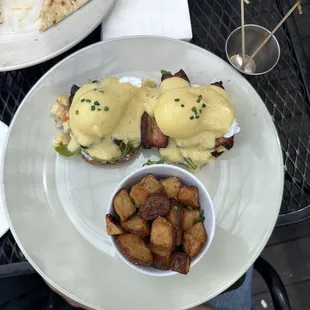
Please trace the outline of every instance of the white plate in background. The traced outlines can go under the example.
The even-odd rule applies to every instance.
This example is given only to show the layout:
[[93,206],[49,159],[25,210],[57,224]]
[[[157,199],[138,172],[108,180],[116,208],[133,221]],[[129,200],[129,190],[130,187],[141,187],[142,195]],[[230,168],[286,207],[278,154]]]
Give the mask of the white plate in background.
[[[276,130],[268,111],[255,90],[240,74],[224,61],[211,53],[191,44],[166,38],[150,37],[130,37],[99,43],[81,50],[62,61],[41,78],[24,99],[11,124],[4,162],[4,187],[7,213],[13,235],[28,260],[46,281],[62,293],[74,300],[95,309],[114,310],[164,310],[185,309],[203,302],[219,294],[235,282],[253,263],[266,245],[276,222],[282,198],[283,186],[283,163],[281,149]],[[236,105],[236,116],[242,130],[235,138],[234,148],[200,171],[197,176],[206,186],[214,202],[217,222],[214,240],[209,250],[202,260],[190,270],[189,274],[160,278],[151,277],[137,272],[121,261],[110,244],[105,227],[105,215],[110,197],[120,180],[142,165],[151,157],[155,159],[158,154],[155,150],[144,150],[132,160],[122,165],[99,167],[89,165],[80,158],[64,159],[56,155],[51,145],[52,138],[58,131],[51,126],[50,110],[59,94],[70,91],[72,84],[80,85],[107,76],[129,76],[148,77],[159,81],[161,68],[175,72],[183,68],[192,82],[202,85],[221,80]]]
[[[78,43],[96,28],[108,14],[112,8],[116,0],[91,0],[81,8],[69,16],[59,23],[43,32],[39,32],[40,20],[38,20],[40,11],[40,7],[42,0],[2,0],[4,11],[4,23],[0,25],[0,71],[7,71],[19,69],[31,66],[48,60],[66,51]],[[32,8],[26,11],[18,10],[12,10],[11,6],[18,4],[30,5]]]
[[[0,193],[0,238],[8,231],[9,227],[8,221],[4,210],[4,198],[2,193]],[[6,124],[0,121],[0,154],[1,166],[2,164],[2,158],[4,155],[5,142],[9,128]],[[2,187],[3,181],[2,166],[1,168],[0,166],[0,172],[1,170],[0,177],[0,183]]]

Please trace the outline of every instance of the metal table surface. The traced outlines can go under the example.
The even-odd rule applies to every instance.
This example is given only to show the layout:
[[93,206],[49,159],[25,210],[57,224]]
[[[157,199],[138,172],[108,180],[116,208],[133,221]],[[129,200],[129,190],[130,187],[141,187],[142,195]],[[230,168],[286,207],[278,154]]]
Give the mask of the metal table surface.
[[[281,57],[277,67],[267,74],[254,77],[246,77],[256,90],[266,105],[277,128],[282,147],[285,172],[285,186],[281,209],[277,225],[280,226],[301,221],[310,217],[310,96],[310,87],[308,77],[308,68],[294,19],[290,17],[287,22],[279,29],[276,35],[281,47]],[[240,25],[239,0],[188,0],[190,9],[194,37],[192,42],[212,52],[226,60],[225,49],[225,42],[230,32]],[[0,73],[0,119],[9,125],[19,105],[28,91],[45,72],[66,56],[90,44],[100,41],[100,29],[98,28],[82,42],[69,51],[58,57],[45,63],[28,68],[4,73]],[[257,0],[252,0],[250,5],[246,5],[245,20],[248,24],[252,23],[260,25],[272,30],[289,9],[291,5],[288,0],[275,0],[271,1]],[[25,260],[9,230],[0,240],[0,277],[33,272],[32,267]]]

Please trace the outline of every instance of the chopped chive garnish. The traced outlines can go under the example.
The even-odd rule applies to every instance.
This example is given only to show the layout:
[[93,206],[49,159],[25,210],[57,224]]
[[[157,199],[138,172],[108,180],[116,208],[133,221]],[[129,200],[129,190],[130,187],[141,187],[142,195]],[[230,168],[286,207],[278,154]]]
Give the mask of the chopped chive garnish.
[[176,101],[174,102],[179,102],[181,100],[178,98],[173,99]]
[[94,88],[94,91],[97,91],[97,88]]
[[90,99],[86,99],[86,102],[89,103],[92,101]]
[[194,117],[197,119],[199,119],[199,116],[197,115]]
[[81,102],[85,102],[85,99],[82,99]]
[[192,116],[191,115],[190,120],[193,120],[194,118],[194,116]]
[[183,109],[184,105],[184,104],[182,104],[181,106]]
[[104,109],[104,111],[109,111],[109,107],[105,106]]
[[95,106],[93,104],[91,107],[91,111],[94,111],[95,110]]
[[98,111],[101,111],[100,107],[99,109],[98,107]]
[[104,91],[102,90],[99,91],[100,93],[104,93]]
[[199,111],[200,115],[202,112],[202,110],[200,108]]
[[80,114],[79,113],[79,110],[76,110],[76,115]]
[[194,112],[197,111],[196,107],[192,107],[192,109],[190,109]]
[[204,104],[203,102],[202,107],[205,108],[206,106],[205,102]]
[[95,100],[94,105],[99,106],[100,104],[97,100],[96,102]]

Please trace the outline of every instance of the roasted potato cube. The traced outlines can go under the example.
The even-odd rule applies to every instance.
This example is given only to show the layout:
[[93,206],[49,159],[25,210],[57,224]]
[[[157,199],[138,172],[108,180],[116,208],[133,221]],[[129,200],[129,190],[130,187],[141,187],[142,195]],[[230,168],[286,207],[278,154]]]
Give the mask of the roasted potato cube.
[[123,189],[118,192],[114,198],[113,202],[115,211],[122,221],[124,221],[131,216],[136,212],[136,209],[130,198],[126,189]]
[[204,226],[202,222],[198,222],[190,228],[187,232],[192,235],[195,239],[204,244],[207,240],[207,234]]
[[171,270],[178,272],[178,273],[186,275],[189,272],[190,268],[190,264],[191,260],[188,254],[180,252],[178,252],[172,254],[171,263]]
[[183,248],[184,250],[191,258],[197,255],[207,240],[207,236],[206,231],[202,223],[200,222],[199,222],[194,225],[187,231],[184,233],[183,240]]
[[202,243],[196,239],[192,235],[187,232],[185,232],[183,236],[183,246],[184,252],[188,254],[191,258],[195,257],[200,251],[203,245],[203,243]]
[[179,206],[172,204],[172,207],[171,207],[169,212],[166,217],[167,219],[172,225],[175,229],[175,239],[176,246],[177,246],[181,245],[183,233],[182,227],[181,223],[182,223],[183,212],[183,208]]
[[112,215],[108,214],[106,216],[106,229],[108,234],[113,236],[122,234],[124,231],[120,224],[118,220],[113,217]]
[[162,247],[164,247],[171,250],[174,248],[175,242],[175,232],[173,227],[165,218],[161,217],[157,217],[153,222],[152,224],[151,231],[151,237],[150,241],[152,245]]
[[159,182],[163,185],[165,193],[166,193],[169,198],[176,198],[178,197],[181,186],[181,184],[180,180],[176,177],[168,177],[170,178],[161,179]]
[[153,257],[153,266],[158,269],[163,270],[168,270],[170,269],[171,251],[172,250],[163,247],[155,246],[151,244],[150,247]]
[[185,208],[183,208],[183,215],[182,219],[181,224],[183,230],[186,231],[194,225],[194,221],[200,217],[200,211],[198,210],[189,210]]
[[139,183],[135,185],[131,188],[130,195],[130,196],[134,201],[135,203],[139,205],[143,205],[146,199],[149,195],[149,193],[144,190],[143,184]]
[[117,237],[117,244],[121,253],[132,263],[138,265],[152,265],[153,263],[153,257],[151,252],[142,239],[142,238],[136,235],[129,233],[125,233]]
[[138,214],[140,217],[146,220],[153,220],[160,216],[164,216],[169,212],[170,206],[170,202],[167,196],[162,192],[157,192],[159,193],[154,193],[148,196],[148,197],[145,202],[141,207]]
[[152,175],[151,174],[146,176],[139,182],[143,185],[143,189],[149,194],[152,194],[157,192],[163,189],[163,187],[161,183]]
[[122,228],[128,232],[132,233],[141,237],[144,237],[149,236],[151,231],[150,224],[145,220],[136,215],[134,215],[125,221],[121,223]]
[[178,196],[178,200],[184,205],[188,205],[195,208],[199,208],[199,195],[198,190],[197,188],[193,186],[189,186],[189,187],[184,186],[182,187],[181,188]]

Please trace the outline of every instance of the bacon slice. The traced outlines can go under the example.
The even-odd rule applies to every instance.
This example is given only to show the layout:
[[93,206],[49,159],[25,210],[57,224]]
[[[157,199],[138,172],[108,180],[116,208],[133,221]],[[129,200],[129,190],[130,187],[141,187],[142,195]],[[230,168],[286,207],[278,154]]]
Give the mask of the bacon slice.
[[163,74],[161,78],[161,81],[165,81],[163,80],[174,77],[178,77],[183,79],[189,82],[190,82],[189,78],[188,77],[184,71],[184,70],[180,69],[182,70],[180,70],[176,73],[173,76],[171,73]]
[[221,156],[224,152],[221,152],[215,151],[210,154],[215,158],[217,158]]
[[145,112],[142,117],[141,120],[141,133],[142,147],[145,149],[149,149],[153,147],[162,148],[166,148],[168,144],[169,140],[169,137],[168,137],[162,133],[156,122],[155,118],[151,117]]
[[210,85],[221,87],[219,88],[221,88],[225,90],[224,85],[223,87],[223,82],[221,81],[217,81],[219,82],[215,82]]
[[216,139],[216,143],[215,148],[217,148],[221,146],[222,146],[228,150],[229,150],[233,147],[234,143],[234,136],[233,136],[229,138],[227,138],[223,137],[219,138]]

